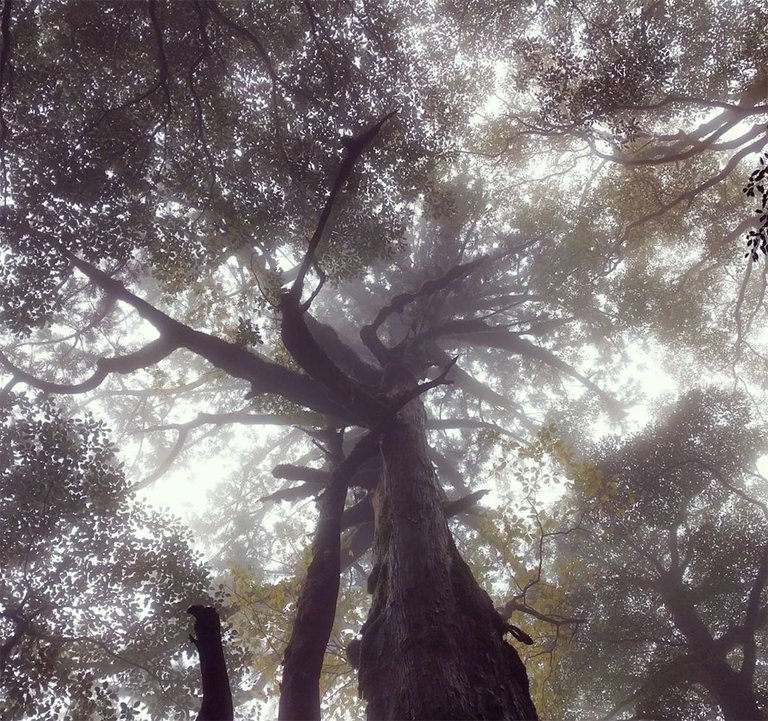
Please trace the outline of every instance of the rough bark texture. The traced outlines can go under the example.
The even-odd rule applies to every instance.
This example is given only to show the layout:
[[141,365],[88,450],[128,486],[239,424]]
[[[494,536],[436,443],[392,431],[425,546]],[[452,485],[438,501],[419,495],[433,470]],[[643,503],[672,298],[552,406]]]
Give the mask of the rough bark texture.
[[376,535],[374,546],[374,569],[368,586],[373,595],[372,607],[362,635],[360,679],[360,693],[367,702],[368,719],[536,719],[536,713],[529,694],[527,674],[517,652],[504,640],[505,626],[487,594],[479,587],[456,549],[446,521],[442,492],[428,457],[423,405],[416,399],[401,410],[382,433],[383,476],[375,495]]
[[187,612],[195,617],[195,636],[193,640],[198,652],[202,677],[203,697],[201,709],[196,721],[233,721],[233,704],[221,639],[221,628],[219,616],[215,608],[196,605],[189,608]]

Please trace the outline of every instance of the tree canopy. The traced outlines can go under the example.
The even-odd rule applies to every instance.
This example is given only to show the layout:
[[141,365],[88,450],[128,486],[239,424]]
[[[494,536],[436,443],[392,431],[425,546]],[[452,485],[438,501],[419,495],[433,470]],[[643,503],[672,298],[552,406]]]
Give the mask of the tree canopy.
[[[564,537],[557,553],[578,558],[582,583],[570,581],[567,592],[575,614],[586,620],[563,664],[563,683],[572,672],[574,686],[560,696],[569,711],[563,715],[577,717],[582,704],[613,716],[632,711],[637,718],[696,718],[721,712],[727,718],[758,718],[766,702],[765,658],[768,566],[767,528],[768,507],[755,488],[754,462],[764,450],[764,439],[754,431],[746,398],[712,390],[691,392],[643,434],[623,442],[607,441],[594,458],[600,477],[610,479],[608,492],[596,502],[588,483],[576,483],[574,532]],[[586,673],[613,680],[600,694],[579,691]]]
[[69,418],[49,400],[37,401],[12,394],[0,412],[0,478],[3,490],[0,518],[3,575],[0,619],[3,639],[0,654],[3,694],[0,706],[4,718],[133,718],[133,712],[150,711],[159,717],[191,708],[194,687],[182,641],[187,627],[182,615],[192,599],[209,594],[209,579],[200,559],[192,550],[188,532],[178,523],[130,498],[130,486],[118,465],[103,425],[91,417]]
[[6,560],[0,603],[0,708],[10,719],[83,717],[188,718],[199,706],[188,608],[218,605],[237,713],[303,718],[472,718],[605,718],[765,718],[766,602],[764,435],[766,277],[760,251],[765,225],[764,153],[768,137],[768,11],[758,1],[638,2],[287,2],[4,0],[0,14],[0,420],[0,557]]

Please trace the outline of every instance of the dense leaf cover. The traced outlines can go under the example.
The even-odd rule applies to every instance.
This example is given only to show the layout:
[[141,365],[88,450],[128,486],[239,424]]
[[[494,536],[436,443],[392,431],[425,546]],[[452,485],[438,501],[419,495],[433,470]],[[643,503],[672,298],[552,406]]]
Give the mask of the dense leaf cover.
[[35,401],[12,394],[0,410],[0,560],[3,570],[0,599],[2,715],[4,719],[53,718],[131,718],[132,710],[150,711],[157,719],[189,711],[196,682],[184,642],[189,625],[183,613],[192,601],[208,598],[208,575],[191,546],[189,534],[179,522],[130,498],[130,484],[124,477],[102,423],[89,416],[69,418],[50,400]]
[[[682,658],[714,656],[741,672],[765,715],[765,579],[760,586],[765,482],[756,469],[763,451],[767,273],[752,261],[764,237],[764,168],[757,159],[768,139],[768,11],[757,0],[719,1],[362,2],[5,0],[0,11],[0,373],[2,409],[0,558],[6,559],[0,629],[4,712],[11,717],[60,718],[93,714],[164,718],[196,709],[183,609],[212,591],[182,525],[135,500],[138,492],[197,505],[189,520],[212,574],[227,589],[225,625],[238,631],[250,653],[231,658],[236,679],[253,671],[257,680],[241,713],[275,715],[281,669],[312,560],[330,560],[308,541],[334,469],[365,432],[381,433],[406,389],[425,404],[423,479],[438,521],[449,518],[456,543],[504,618],[535,637],[530,649],[510,639],[526,663],[537,706],[546,716],[738,717],[691,675],[664,686],[659,677]],[[324,712],[342,719],[363,712],[344,647],[364,629],[370,605],[387,608],[373,567],[387,554],[373,506],[387,469],[374,459],[351,472],[345,510],[319,524],[340,523],[341,589],[320,683]],[[675,553],[683,573],[679,580],[717,649],[692,645],[661,593]],[[683,396],[677,409],[659,415],[653,401]],[[65,412],[49,398],[73,394],[81,405]],[[108,424],[126,462],[121,468],[102,422]],[[608,428],[622,438],[594,446]],[[36,400],[24,386],[50,395]]]
[[[584,619],[555,683],[564,718],[577,718],[586,712],[615,715],[633,713],[645,718],[694,718],[715,716],[719,708],[729,718],[757,717],[768,699],[768,682],[763,661],[768,642],[765,588],[768,571],[768,506],[752,465],[764,448],[764,438],[755,430],[746,397],[713,390],[688,394],[649,428],[633,438],[605,442],[593,457],[606,494],[590,494],[590,484],[576,483],[572,521],[579,519],[574,531],[559,542],[558,553],[577,560],[580,578],[571,580],[566,594],[574,614]],[[737,702],[753,697],[757,705],[748,716],[733,710]],[[584,676],[613,680],[598,693],[595,686],[582,687]],[[709,668],[727,686],[732,698],[708,678]]]

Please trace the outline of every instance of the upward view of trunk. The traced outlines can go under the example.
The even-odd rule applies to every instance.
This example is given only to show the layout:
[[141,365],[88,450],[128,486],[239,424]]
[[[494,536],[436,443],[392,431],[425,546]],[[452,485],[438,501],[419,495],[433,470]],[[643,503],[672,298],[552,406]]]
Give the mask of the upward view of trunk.
[[367,703],[368,719],[536,719],[536,713],[529,694],[527,673],[516,651],[504,640],[505,625],[485,591],[480,588],[456,548],[447,525],[440,486],[428,457],[423,404],[417,398],[404,406],[383,432],[381,450],[385,469],[374,498],[376,531],[373,553],[374,567],[368,586],[374,597],[368,619],[363,628],[360,664],[360,693]]
[[320,696],[320,675],[327,643],[333,624],[339,585],[340,563],[340,519],[343,511],[347,486],[343,483],[333,483],[326,490],[320,502],[320,514],[313,546],[313,556],[304,582],[290,641],[284,655],[279,712],[279,721],[315,721],[321,719]]

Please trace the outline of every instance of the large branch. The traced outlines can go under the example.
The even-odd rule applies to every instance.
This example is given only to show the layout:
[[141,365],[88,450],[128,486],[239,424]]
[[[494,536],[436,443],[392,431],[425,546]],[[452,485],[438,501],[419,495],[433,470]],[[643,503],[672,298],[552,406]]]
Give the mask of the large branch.
[[322,413],[340,417],[347,415],[344,409],[328,397],[327,392],[310,378],[267,360],[238,345],[203,332],[195,330],[177,321],[128,290],[123,284],[94,266],[66,251],[62,250],[74,266],[107,294],[132,306],[142,318],[155,327],[165,342],[177,348],[185,348],[198,355],[230,375],[251,382],[251,396],[260,393],[272,393],[277,394],[301,406],[307,407]]
[[307,312],[304,317],[307,326],[317,342],[333,362],[357,381],[369,387],[378,386],[381,380],[381,371],[374,366],[364,361],[354,349],[342,340],[338,333],[330,326],[317,320]]
[[450,418],[444,419],[428,418],[426,424],[427,430],[459,429],[488,430],[523,441],[512,432],[498,424],[474,418]]
[[470,275],[477,269],[493,259],[497,259],[504,256],[506,252],[483,256],[470,262],[454,266],[440,277],[424,282],[416,292],[408,292],[397,295],[386,305],[380,309],[372,322],[361,329],[360,336],[366,346],[382,365],[386,365],[390,357],[390,351],[383,344],[378,335],[378,331],[382,324],[393,314],[402,312],[406,306],[419,298],[428,296],[445,289],[454,282]]
[[255,49],[272,83],[274,93],[277,86],[282,84],[269,55],[263,44],[257,36],[249,29],[240,25],[224,14],[217,2],[210,2],[210,6],[214,14],[220,21],[236,35],[250,43]]
[[272,473],[274,477],[294,481],[301,481],[319,486],[321,488],[328,485],[331,479],[328,471],[309,467],[290,464],[279,464],[273,468]]
[[458,321],[451,324],[447,324],[435,330],[434,335],[439,337],[462,340],[473,346],[480,346],[504,350],[534,360],[542,362],[557,370],[574,378],[604,399],[612,403],[616,402],[614,398],[581,373],[547,349],[531,342],[521,336],[504,328],[497,328],[488,325],[481,321]]
[[735,648],[740,645],[744,645],[747,641],[749,636],[754,633],[756,629],[764,628],[768,623],[768,606],[764,605],[758,610],[753,622],[754,628],[747,631],[744,624],[735,624],[728,627],[725,632],[715,639],[715,644],[716,654],[724,658]]
[[[313,542],[313,554],[297,605],[296,617],[284,658],[279,709],[279,720],[284,721],[320,720],[320,675],[326,648],[333,624],[340,581],[341,523],[349,479],[356,469],[378,451],[378,433],[373,432],[364,436],[346,457],[332,469],[329,484],[320,499],[320,510]],[[335,452],[340,453],[341,439],[336,435],[337,447]]]
[[353,379],[337,366],[322,348],[309,330],[306,320],[307,312],[293,293],[285,293],[281,296],[280,307],[282,314],[281,337],[285,346],[293,358],[303,369],[335,398],[339,400],[348,412],[357,418],[359,422],[370,427],[377,424],[384,416],[387,410],[386,404],[373,396],[364,386]]
[[[458,364],[453,367],[452,373],[455,384],[465,392],[479,400],[504,409],[517,418],[523,427],[535,434],[539,428],[508,398],[489,387],[464,370]],[[437,365],[442,365],[450,361],[450,356],[435,344],[431,344],[425,349],[429,356],[430,360]]]
[[281,414],[257,414],[243,410],[239,411],[218,413],[200,413],[193,419],[183,422],[163,424],[144,428],[142,432],[156,432],[172,430],[190,430],[205,425],[226,425],[230,424],[253,425],[269,425],[290,426],[295,425],[295,418]]
[[618,248],[627,238],[631,231],[661,217],[667,212],[678,205],[685,202],[690,203],[701,193],[725,180],[738,165],[743,158],[751,153],[759,152],[764,143],[764,138],[760,137],[757,141],[743,147],[731,157],[721,171],[693,188],[678,195],[655,210],[626,225],[615,244]]
[[603,153],[593,146],[591,151],[599,158],[618,164],[628,166],[661,165],[675,163],[689,159],[706,151],[717,152],[738,148],[746,142],[756,137],[763,135],[764,127],[762,123],[753,126],[748,131],[736,138],[715,144],[714,140],[724,134],[740,121],[736,119],[732,123],[724,125],[706,139],[691,143],[689,148],[683,151],[670,151],[649,157],[641,157],[625,156]]
[[[350,176],[355,165],[365,150],[377,136],[382,127],[397,111],[395,110],[382,117],[378,122],[355,137],[345,139],[345,153],[328,197],[320,215],[318,222],[290,291],[293,296],[300,302],[305,277],[311,265],[316,264],[316,251],[324,235],[326,226],[331,214],[337,195]],[[310,299],[304,309],[309,306]]]
[[25,371],[18,367],[6,356],[0,351],[0,364],[19,381],[45,392],[60,394],[75,394],[84,393],[95,389],[112,373],[127,374],[156,364],[168,356],[180,346],[171,340],[161,337],[149,343],[137,351],[121,356],[117,356],[97,359],[96,370],[88,379],[79,383],[70,384],[47,381]]

